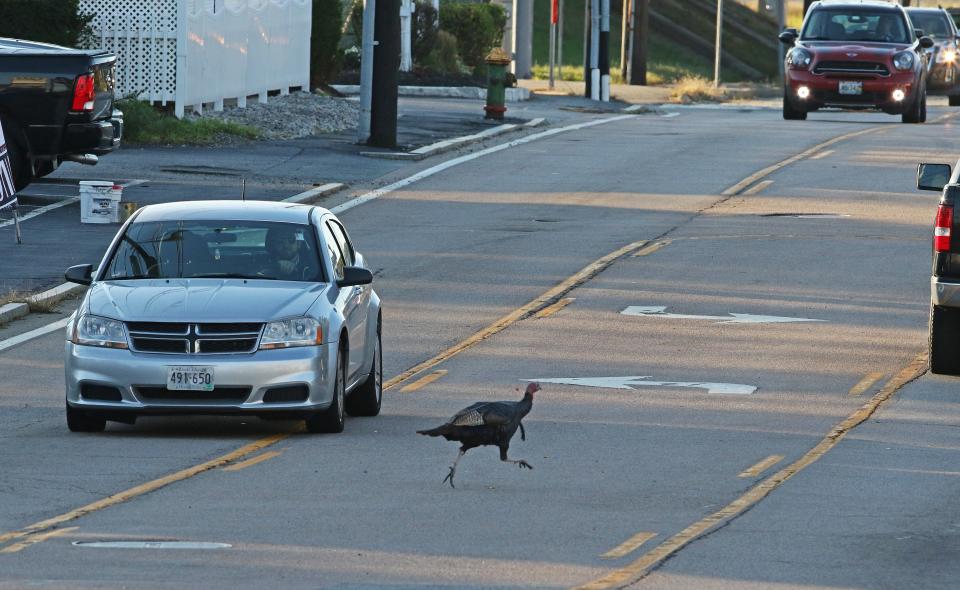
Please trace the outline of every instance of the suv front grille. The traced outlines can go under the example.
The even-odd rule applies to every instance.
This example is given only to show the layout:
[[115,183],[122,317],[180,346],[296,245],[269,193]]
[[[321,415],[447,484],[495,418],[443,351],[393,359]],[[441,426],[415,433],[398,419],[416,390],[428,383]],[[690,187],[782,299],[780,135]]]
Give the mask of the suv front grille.
[[133,350],[138,352],[174,354],[233,354],[250,353],[255,351],[263,325],[259,323],[195,323],[143,322],[128,322],[127,326]]
[[890,75],[889,70],[885,64],[876,62],[842,61],[823,61],[816,64],[813,70],[814,74],[865,74],[886,77]]

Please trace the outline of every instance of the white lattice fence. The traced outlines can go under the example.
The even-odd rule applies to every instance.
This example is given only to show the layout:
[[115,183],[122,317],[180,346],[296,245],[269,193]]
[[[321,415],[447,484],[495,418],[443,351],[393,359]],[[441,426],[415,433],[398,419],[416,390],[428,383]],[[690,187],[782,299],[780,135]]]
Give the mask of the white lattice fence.
[[256,95],[265,102],[269,91],[279,91],[285,95],[290,87],[308,88],[311,0],[81,0],[80,12],[96,14],[92,24],[100,47],[118,53],[117,86],[119,96],[136,94],[143,100],[162,103],[175,102],[178,117],[188,108],[201,109],[204,103],[212,103],[215,109],[221,109],[225,99],[235,99],[243,107],[248,96]]

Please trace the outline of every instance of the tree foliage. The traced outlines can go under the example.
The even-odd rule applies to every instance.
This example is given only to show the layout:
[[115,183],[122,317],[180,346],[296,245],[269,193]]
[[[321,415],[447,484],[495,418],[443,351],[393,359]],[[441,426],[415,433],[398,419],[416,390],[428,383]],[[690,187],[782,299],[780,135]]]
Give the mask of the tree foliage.
[[315,87],[330,81],[337,75],[342,61],[342,52],[339,47],[343,22],[341,0],[313,0],[312,15],[311,62],[311,86]]
[[79,13],[79,0],[0,0],[0,36],[50,43],[71,47],[87,45],[91,35],[90,23],[95,15]]
[[456,37],[461,59],[468,66],[476,70],[486,68],[484,59],[491,49],[500,46],[506,21],[506,15],[502,6],[484,2],[456,2],[448,0],[440,5],[440,28],[452,34]]

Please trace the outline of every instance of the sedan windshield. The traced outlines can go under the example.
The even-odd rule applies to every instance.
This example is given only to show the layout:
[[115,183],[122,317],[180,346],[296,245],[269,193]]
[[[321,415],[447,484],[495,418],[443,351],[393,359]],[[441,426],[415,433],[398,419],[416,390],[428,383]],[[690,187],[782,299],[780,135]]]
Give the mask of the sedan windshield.
[[861,9],[820,9],[811,14],[804,27],[801,39],[810,41],[815,40],[850,42],[864,42],[912,43],[912,39],[906,23],[901,14],[892,11],[872,12]]
[[152,278],[242,278],[271,280],[324,281],[314,230],[309,225],[253,221],[164,221],[131,224],[123,236],[107,267],[105,280],[118,280]]
[[942,12],[928,13],[911,12],[909,15],[911,21],[916,29],[921,29],[925,35],[936,37],[942,39],[949,38],[952,34],[952,30],[946,16]]

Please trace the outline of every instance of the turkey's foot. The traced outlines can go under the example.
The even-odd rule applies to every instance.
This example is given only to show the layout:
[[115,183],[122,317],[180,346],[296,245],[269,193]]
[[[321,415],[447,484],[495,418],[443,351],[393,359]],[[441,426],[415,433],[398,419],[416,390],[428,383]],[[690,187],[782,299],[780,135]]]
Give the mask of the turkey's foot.
[[456,465],[454,465],[449,468],[449,472],[442,482],[445,483],[449,481],[451,488],[455,488],[454,481],[454,477],[456,470]]

